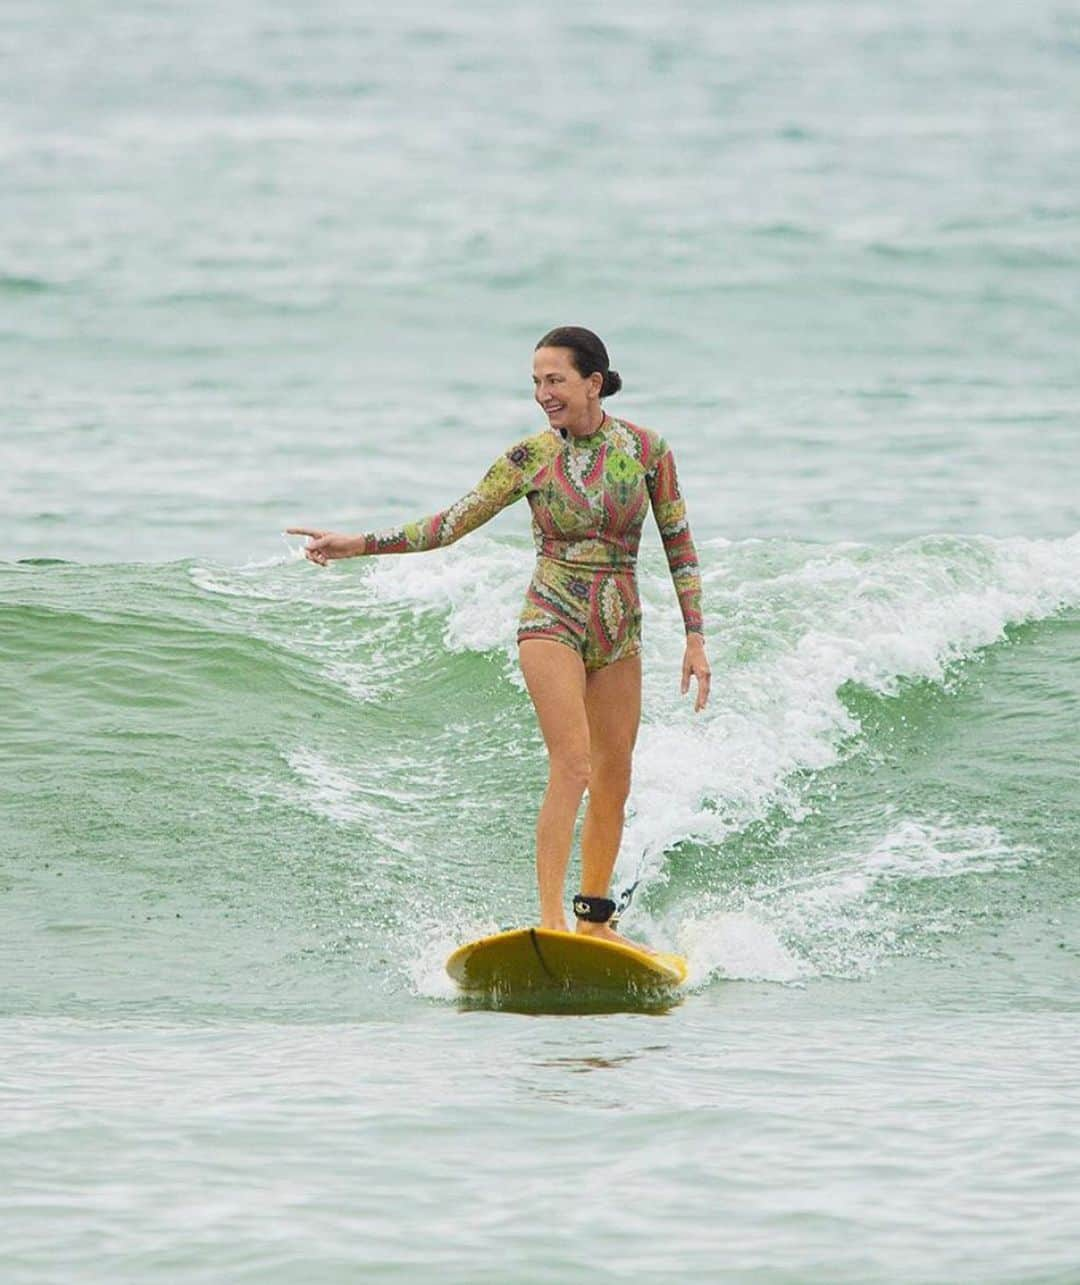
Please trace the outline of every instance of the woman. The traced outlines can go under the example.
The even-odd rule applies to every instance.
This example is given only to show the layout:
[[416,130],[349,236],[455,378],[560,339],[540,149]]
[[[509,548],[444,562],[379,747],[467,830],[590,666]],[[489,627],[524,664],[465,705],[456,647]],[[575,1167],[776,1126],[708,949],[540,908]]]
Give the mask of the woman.
[[514,445],[495,462],[476,488],[446,510],[388,532],[348,535],[293,526],[288,532],[312,537],[304,556],[320,565],[337,558],[421,551],[449,545],[524,495],[530,503],[537,560],[518,627],[519,658],[549,755],[549,777],[535,832],[541,927],[566,930],[563,891],[575,820],[586,788],[589,794],[582,835],[581,892],[573,902],[578,931],[624,942],[609,924],[616,906],[607,893],[621,838],[641,705],[641,611],[634,570],[645,510],[652,503],[687,630],[681,691],[697,678],[696,711],[705,707],[711,682],[702,629],[698,564],[670,448],[657,433],[608,416],[601,403],[623,386],[599,337],[580,327],[561,327],[543,336],[533,355],[534,398],[548,417],[549,428]]

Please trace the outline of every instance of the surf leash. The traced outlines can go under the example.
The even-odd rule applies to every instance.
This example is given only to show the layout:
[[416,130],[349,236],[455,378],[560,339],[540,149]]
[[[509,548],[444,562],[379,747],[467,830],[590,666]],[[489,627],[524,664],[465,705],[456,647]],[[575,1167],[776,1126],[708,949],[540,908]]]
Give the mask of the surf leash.
[[632,901],[634,893],[641,882],[640,865],[638,874],[633,883],[623,890],[618,899],[615,910],[609,921],[612,927],[617,926],[622,916],[629,907]]

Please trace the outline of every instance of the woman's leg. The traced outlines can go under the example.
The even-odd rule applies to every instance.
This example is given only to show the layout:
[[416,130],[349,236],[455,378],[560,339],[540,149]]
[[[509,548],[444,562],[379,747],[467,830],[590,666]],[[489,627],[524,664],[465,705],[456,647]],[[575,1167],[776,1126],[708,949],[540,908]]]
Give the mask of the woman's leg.
[[582,796],[590,781],[589,724],[586,714],[586,675],[581,657],[571,646],[549,639],[524,639],[519,646],[521,668],[535,708],[549,756],[549,780],[537,822],[536,837],[536,857],[541,927],[565,930],[564,884],[575,822]]
[[[641,658],[639,653],[618,661],[586,675],[585,705],[590,737],[591,774],[589,780],[589,795],[582,836],[582,866],[581,891],[588,896],[608,896],[611,876],[622,836],[625,805],[630,790],[632,758],[640,721],[641,705]],[[580,921],[578,930],[614,939],[620,939],[610,927]]]

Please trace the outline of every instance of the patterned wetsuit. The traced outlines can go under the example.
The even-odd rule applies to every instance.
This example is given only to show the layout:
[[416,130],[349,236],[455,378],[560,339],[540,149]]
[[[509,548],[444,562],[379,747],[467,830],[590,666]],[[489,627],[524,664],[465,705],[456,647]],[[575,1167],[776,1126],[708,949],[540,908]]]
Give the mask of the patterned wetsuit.
[[698,562],[670,448],[657,433],[608,416],[594,434],[578,439],[549,429],[520,441],[499,457],[476,487],[448,509],[389,531],[365,536],[367,552],[382,554],[421,551],[449,545],[488,520],[507,505],[527,495],[538,559],[519,622],[518,639],[551,638],[575,648],[590,671],[640,651],[641,611],[634,569],[645,513],[651,502],[688,632],[702,632]]

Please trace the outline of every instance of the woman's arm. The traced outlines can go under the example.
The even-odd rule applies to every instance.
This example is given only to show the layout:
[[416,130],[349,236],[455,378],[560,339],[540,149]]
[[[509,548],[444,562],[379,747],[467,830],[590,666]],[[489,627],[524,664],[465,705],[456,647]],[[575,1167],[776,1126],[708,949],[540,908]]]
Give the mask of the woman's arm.
[[665,440],[659,439],[657,457],[645,476],[651,503],[678,598],[687,635],[703,635],[700,570],[695,547],[688,523],[685,503],[679,489],[675,459]]
[[681,690],[684,695],[689,691],[691,678],[697,678],[697,688],[694,709],[696,713],[705,707],[710,693],[711,671],[705,651],[701,605],[701,585],[698,559],[687,519],[685,503],[680,493],[674,457],[666,442],[659,438],[656,463],[645,475],[653,511],[665,550],[669,567],[678,597],[686,631],[686,646],[682,667]]
[[528,489],[528,479],[523,469],[513,462],[511,455],[516,448],[512,448],[497,459],[477,485],[448,508],[424,518],[385,531],[363,535],[361,553],[366,554],[384,554],[418,552],[448,546],[493,518],[502,509],[522,497]]
[[502,509],[527,494],[540,453],[534,439],[525,439],[499,457],[476,486],[447,509],[416,521],[383,531],[352,535],[298,527],[287,528],[288,533],[308,535],[313,541],[304,549],[307,559],[323,565],[329,560],[354,556],[417,552],[448,546],[491,519]]

